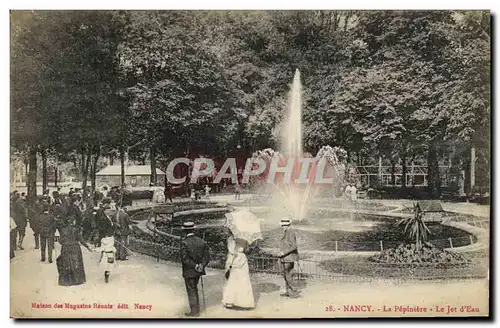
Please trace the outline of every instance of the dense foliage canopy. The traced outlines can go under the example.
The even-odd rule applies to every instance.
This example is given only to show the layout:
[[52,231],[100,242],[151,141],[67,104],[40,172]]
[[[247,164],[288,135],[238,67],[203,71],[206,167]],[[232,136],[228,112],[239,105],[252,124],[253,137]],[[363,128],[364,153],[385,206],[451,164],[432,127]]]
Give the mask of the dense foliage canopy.
[[[304,94],[304,144],[307,151],[315,153],[324,145],[341,146],[349,152],[350,160],[362,164],[373,162],[380,157],[390,162],[424,159],[428,161],[430,173],[440,160],[474,146],[489,160],[490,91],[490,16],[489,12],[415,11],[209,11],[11,11],[11,143],[15,151],[33,159],[37,152],[63,162],[78,159],[85,184],[89,172],[95,174],[98,157],[120,154],[123,162],[126,152],[132,159],[149,157],[163,162],[177,155],[197,155],[226,156],[241,147],[248,156],[258,149],[276,146],[279,126],[287,100],[288,85],[296,68],[301,71]],[[462,156],[461,166],[467,166],[466,156]]]

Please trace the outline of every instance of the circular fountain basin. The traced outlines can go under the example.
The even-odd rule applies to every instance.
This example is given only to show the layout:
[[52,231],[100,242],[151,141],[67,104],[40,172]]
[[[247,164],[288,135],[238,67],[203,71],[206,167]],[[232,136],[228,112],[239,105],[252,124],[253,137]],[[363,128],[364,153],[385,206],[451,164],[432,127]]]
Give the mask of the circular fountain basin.
[[[397,221],[395,217],[379,214],[340,212],[330,209],[331,210],[313,210],[305,220],[294,222],[293,227],[296,231],[298,245],[300,251],[334,251],[363,252],[378,251],[389,248],[396,247],[404,241],[405,237],[401,227],[396,226]],[[225,220],[224,216],[225,211],[221,209],[213,210],[205,212],[201,210],[181,213],[175,217],[170,225],[159,227],[162,232],[177,236],[182,236],[181,224],[185,221],[195,221],[197,225],[197,234],[204,237],[218,251],[225,251],[225,241],[227,237],[222,230]],[[450,248],[450,238],[453,247],[460,247],[470,245],[477,242],[477,237],[459,228],[443,225],[437,222],[426,223],[430,231],[429,241],[440,248]],[[263,236],[263,240],[256,242],[261,249],[279,249],[280,240],[283,233],[277,222],[276,218],[266,216],[265,212],[256,211],[256,215],[260,218]]]
[[[335,218],[314,220],[295,223],[294,228],[296,232],[298,245],[301,250],[308,251],[378,251],[389,248],[396,247],[404,241],[405,237],[401,227],[396,227],[396,221],[392,218],[380,216],[357,215],[352,219]],[[449,238],[454,243],[453,247],[459,247],[469,245],[477,241],[476,237],[460,229],[443,225],[439,223],[427,223],[430,232],[429,241],[439,247],[446,248],[450,247]],[[278,248],[282,232],[280,228],[264,231],[264,239],[261,246],[267,248]]]

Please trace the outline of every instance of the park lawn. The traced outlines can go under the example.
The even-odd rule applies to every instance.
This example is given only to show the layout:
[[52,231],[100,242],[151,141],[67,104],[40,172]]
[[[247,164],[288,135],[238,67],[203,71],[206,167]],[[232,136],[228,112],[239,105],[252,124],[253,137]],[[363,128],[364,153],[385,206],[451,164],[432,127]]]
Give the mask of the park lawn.
[[430,265],[423,266],[411,265],[400,265],[375,263],[369,260],[369,256],[347,256],[322,262],[319,266],[325,270],[332,273],[363,277],[394,278],[408,280],[456,279],[479,278],[486,278],[488,273],[488,262],[487,258],[482,256],[476,257],[467,256],[472,260],[470,264],[456,266]]

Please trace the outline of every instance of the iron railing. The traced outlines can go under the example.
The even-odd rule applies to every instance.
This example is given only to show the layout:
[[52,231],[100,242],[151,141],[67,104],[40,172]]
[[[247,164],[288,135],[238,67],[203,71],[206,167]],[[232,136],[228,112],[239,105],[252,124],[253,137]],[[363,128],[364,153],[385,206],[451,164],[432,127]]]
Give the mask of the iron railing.
[[462,222],[475,227],[481,228],[486,230],[490,228],[490,219],[485,217],[471,217],[467,215],[463,216],[457,215],[458,216],[447,217],[442,219],[446,219],[447,221]]

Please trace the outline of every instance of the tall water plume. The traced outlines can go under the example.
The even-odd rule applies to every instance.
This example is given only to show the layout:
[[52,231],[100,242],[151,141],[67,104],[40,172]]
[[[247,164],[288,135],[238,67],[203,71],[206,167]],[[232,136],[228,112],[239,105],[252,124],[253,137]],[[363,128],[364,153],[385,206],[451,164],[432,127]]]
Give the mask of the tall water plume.
[[[303,155],[302,124],[302,87],[298,68],[295,72],[289,96],[287,109],[285,113],[281,136],[279,152],[287,158],[293,157],[298,164]],[[292,182],[284,185],[278,186],[275,192],[284,204],[288,211],[296,221],[304,218],[308,194],[308,188],[304,185],[297,185]]]
[[[276,179],[271,183],[272,187],[264,187],[264,202],[269,204],[272,209],[268,218],[275,219],[281,216],[290,216],[295,220],[300,221],[306,218],[308,204],[315,195],[320,191],[320,187],[315,181],[317,175],[331,178],[333,182],[329,184],[322,184],[323,189],[338,188],[344,179],[346,151],[339,147],[323,146],[314,158],[310,158],[312,161],[307,169],[302,170],[302,166],[305,161],[305,157],[313,157],[303,152],[302,123],[302,88],[299,69],[296,69],[289,94],[287,106],[281,128],[281,133],[279,143],[279,148],[277,152],[269,148],[255,152],[252,156],[262,158],[269,166],[273,158],[279,158],[279,167],[286,166],[290,158],[294,158],[294,166],[290,182]],[[307,172],[306,183],[303,179],[302,172]],[[299,183],[295,179],[300,179]]]
[[280,151],[288,156],[292,156],[301,157],[303,153],[302,132],[302,89],[299,70],[297,69],[295,72],[291,89],[289,96],[288,108],[285,116],[284,127],[282,130],[281,141],[280,145],[281,147]]

